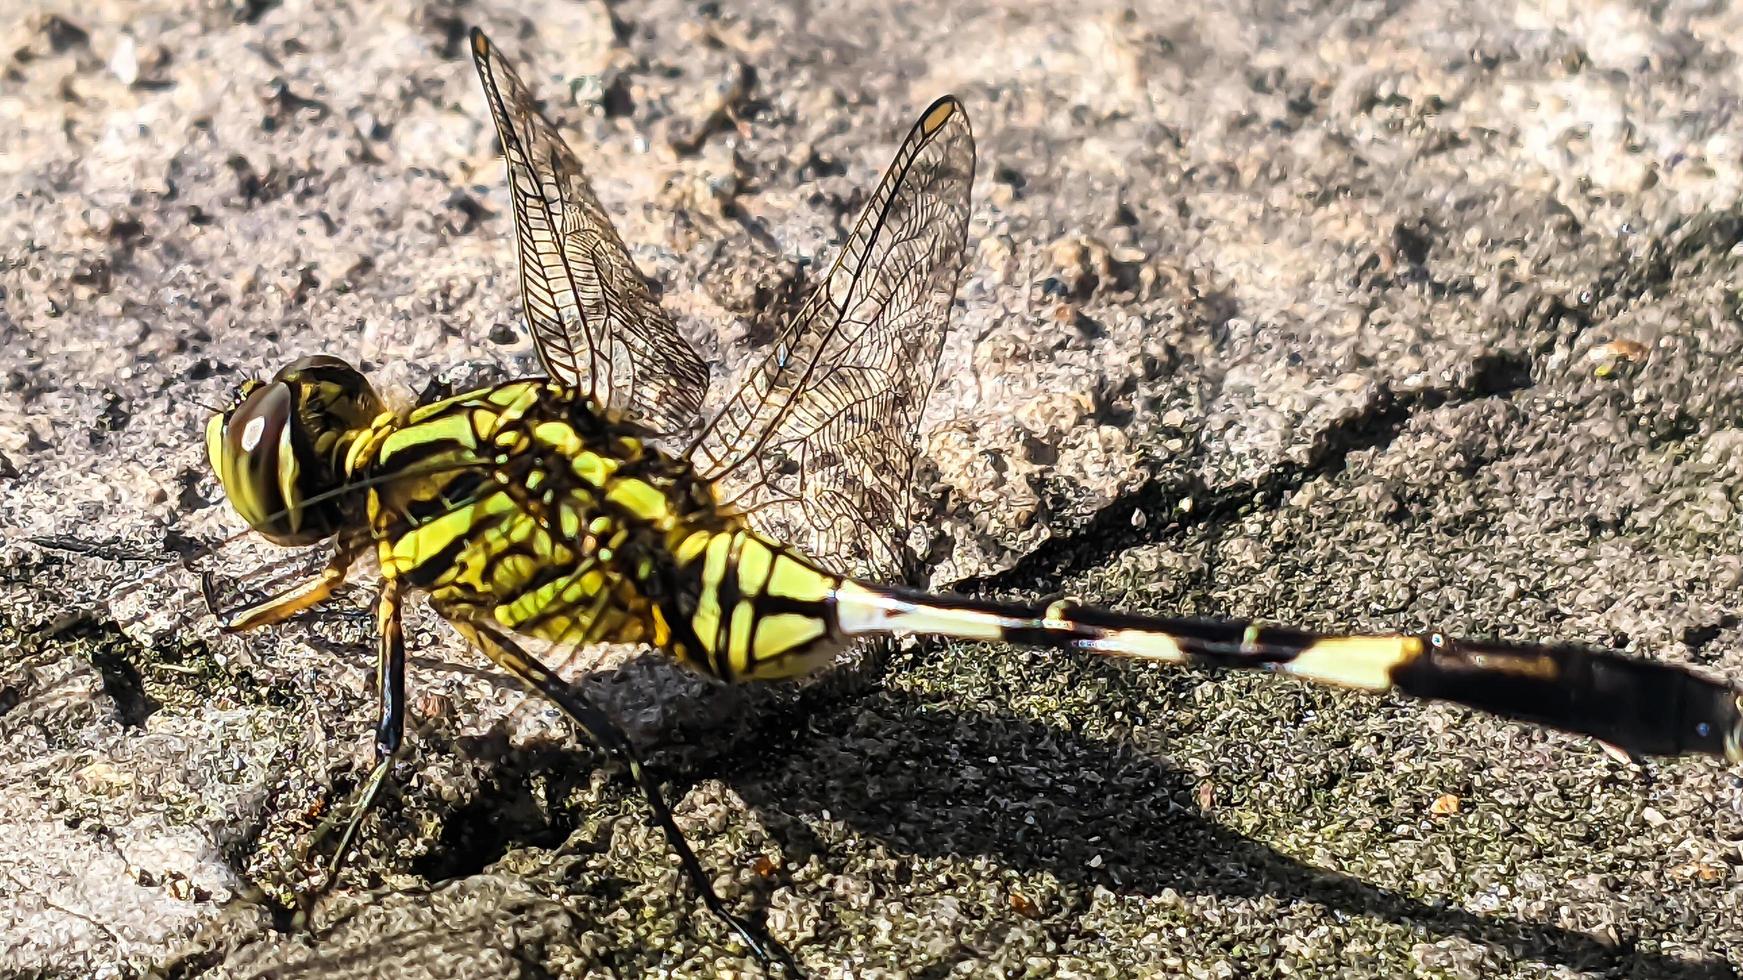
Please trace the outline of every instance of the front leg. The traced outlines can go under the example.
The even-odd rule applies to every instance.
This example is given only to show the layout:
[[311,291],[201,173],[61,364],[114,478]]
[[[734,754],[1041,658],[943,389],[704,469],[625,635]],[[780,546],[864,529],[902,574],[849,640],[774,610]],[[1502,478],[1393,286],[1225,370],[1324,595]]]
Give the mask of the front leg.
[[202,594],[210,612],[220,620],[221,628],[227,632],[239,632],[282,622],[328,599],[337,588],[346,581],[350,567],[360,552],[362,538],[339,542],[324,568],[314,576],[295,583],[274,596],[229,614],[218,612],[211,573],[202,574]]

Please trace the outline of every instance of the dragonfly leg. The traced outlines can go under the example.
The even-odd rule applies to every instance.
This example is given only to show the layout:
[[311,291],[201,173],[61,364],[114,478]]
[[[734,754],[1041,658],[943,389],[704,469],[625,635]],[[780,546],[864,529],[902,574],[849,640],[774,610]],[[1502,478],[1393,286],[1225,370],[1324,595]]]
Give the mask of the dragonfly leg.
[[453,617],[449,620],[493,662],[554,703],[604,749],[626,766],[645,796],[655,820],[679,858],[683,870],[711,914],[726,923],[759,960],[768,965],[777,958],[795,973],[800,972],[787,951],[771,938],[759,934],[751,925],[731,913],[713,888],[701,864],[674,819],[657,780],[642,763],[626,735],[606,713],[587,700],[584,695],[525,652],[499,627],[478,617]]
[[343,543],[337,547],[324,568],[317,574],[294,584],[268,599],[229,613],[219,613],[211,573],[202,574],[202,595],[209,609],[221,622],[222,628],[227,632],[247,631],[262,626],[282,622],[326,600],[345,580],[359,550],[354,545]]
[[377,652],[377,684],[379,703],[375,734],[376,764],[350,810],[350,814],[329,866],[329,881],[336,875],[350,849],[362,820],[369,812],[392,767],[395,757],[402,745],[405,714],[405,655],[401,612],[402,586],[399,579],[385,577],[377,602],[378,647]]
[[399,579],[385,577],[377,602],[378,649],[377,654],[377,683],[379,706],[376,730],[377,762],[391,758],[402,745],[405,715],[405,652],[401,613],[403,589]]

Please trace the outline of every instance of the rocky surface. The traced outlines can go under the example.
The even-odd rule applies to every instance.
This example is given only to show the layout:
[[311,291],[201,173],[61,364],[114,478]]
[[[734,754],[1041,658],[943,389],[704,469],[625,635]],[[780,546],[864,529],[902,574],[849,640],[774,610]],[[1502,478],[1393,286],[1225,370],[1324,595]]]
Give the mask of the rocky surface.
[[[969,106],[980,146],[972,255],[926,436],[938,583],[1003,597],[1067,593],[1128,608],[1271,619],[1325,629],[1423,629],[1596,644],[1743,677],[1738,616],[1743,337],[1739,12],[1723,4],[1026,4],[593,3],[29,0],[0,36],[0,972],[15,975],[717,975],[755,967],[688,898],[639,798],[425,615],[414,627],[417,750],[338,886],[301,925],[288,910],[309,873],[297,851],[366,764],[370,671],[364,589],[310,619],[249,638],[217,637],[176,557],[238,530],[204,470],[201,425],[239,379],[317,350],[348,356],[405,394],[526,372],[500,165],[463,43],[466,25],[485,26],[562,119],[668,307],[727,366],[792,303],[920,106],[949,90]],[[767,711],[621,653],[587,681],[671,772],[680,819],[729,900],[759,916],[816,975],[1730,977],[1743,962],[1743,788],[1715,763],[1667,762],[1642,775],[1587,742],[1451,710],[1244,677],[1187,675],[953,643],[900,651],[877,685]],[[271,553],[239,540],[214,559],[226,571],[258,569]]]

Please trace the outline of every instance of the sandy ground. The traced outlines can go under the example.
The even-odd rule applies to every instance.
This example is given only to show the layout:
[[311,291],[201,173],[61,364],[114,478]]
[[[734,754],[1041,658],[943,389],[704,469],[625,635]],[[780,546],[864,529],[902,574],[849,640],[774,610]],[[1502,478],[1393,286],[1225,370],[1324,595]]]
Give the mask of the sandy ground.
[[[237,380],[318,350],[357,359],[395,391],[525,373],[501,170],[462,38],[484,25],[561,117],[669,308],[728,365],[796,296],[919,108],[946,90],[966,103],[980,140],[973,250],[926,435],[938,583],[1009,598],[1065,593],[1133,609],[1264,618],[1326,629],[1419,629],[1602,645],[1743,677],[1739,624],[1743,191],[1742,12],[1723,3],[947,3],[409,2],[29,0],[0,26],[0,850],[0,974],[23,976],[712,976],[756,968],[687,897],[639,799],[549,714],[491,676],[427,613],[414,627],[417,749],[336,890],[298,930],[281,904],[306,875],[296,850],[368,762],[367,590],[324,615],[252,638],[216,637],[183,570],[119,597],[122,584],[239,529],[203,467],[200,426]],[[722,890],[821,976],[1733,977],[1743,958],[1743,783],[1714,763],[1669,761],[1639,773],[1583,741],[1448,709],[1243,677],[1188,675],[958,644],[900,650],[880,677],[802,699],[718,691],[624,655],[584,675],[669,774],[681,820]],[[213,559],[223,570],[255,569],[268,553],[239,541]],[[100,544],[83,554],[34,543],[45,536]]]

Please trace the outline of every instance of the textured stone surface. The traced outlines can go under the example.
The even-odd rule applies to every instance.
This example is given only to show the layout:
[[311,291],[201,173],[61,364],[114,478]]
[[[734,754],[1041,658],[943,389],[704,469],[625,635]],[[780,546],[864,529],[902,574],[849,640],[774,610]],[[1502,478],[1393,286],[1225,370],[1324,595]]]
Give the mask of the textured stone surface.
[[[237,529],[204,471],[199,426],[236,380],[317,350],[355,358],[398,392],[525,372],[501,171],[462,37],[484,25],[563,118],[603,197],[682,324],[728,364],[789,305],[920,107],[943,90],[963,97],[980,139],[972,256],[927,433],[942,583],[998,595],[1072,594],[1129,608],[1260,617],[1330,629],[1425,629],[1609,645],[1743,677],[1738,617],[1743,338],[1739,13],[1721,4],[1013,4],[507,3],[28,2],[0,29],[0,675],[0,972],[84,977],[170,967],[186,975],[714,975],[749,964],[686,895],[641,802],[542,710],[484,672],[431,615],[414,624],[417,752],[337,890],[296,930],[283,903],[307,873],[296,852],[368,758],[366,591],[322,615],[248,639],[214,637],[191,574],[176,571],[101,607],[125,582]],[[897,654],[881,687],[757,717],[758,738],[711,736],[744,702],[620,654],[588,683],[673,770],[680,817],[727,898],[755,911],[819,975],[1733,976],[1742,950],[1740,784],[1710,763],[1664,763],[1645,780],[1587,743],[1457,711],[1247,678],[1185,675],[951,643]],[[274,559],[239,541],[218,556],[229,572]],[[44,535],[104,543],[87,555],[32,543]]]

